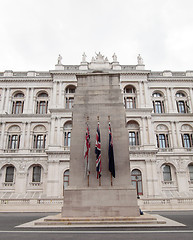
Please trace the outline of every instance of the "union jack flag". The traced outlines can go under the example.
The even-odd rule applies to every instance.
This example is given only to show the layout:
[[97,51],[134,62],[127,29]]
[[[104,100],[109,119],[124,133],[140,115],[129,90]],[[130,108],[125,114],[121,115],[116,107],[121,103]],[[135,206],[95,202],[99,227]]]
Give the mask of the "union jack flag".
[[89,176],[90,174],[90,138],[89,127],[87,126],[86,134],[85,139],[84,153],[85,167],[85,175]]
[[96,167],[97,175],[97,179],[101,177],[101,169],[102,171],[101,166],[101,146],[100,135],[99,122],[98,124],[96,134],[96,142],[95,146],[96,162]]

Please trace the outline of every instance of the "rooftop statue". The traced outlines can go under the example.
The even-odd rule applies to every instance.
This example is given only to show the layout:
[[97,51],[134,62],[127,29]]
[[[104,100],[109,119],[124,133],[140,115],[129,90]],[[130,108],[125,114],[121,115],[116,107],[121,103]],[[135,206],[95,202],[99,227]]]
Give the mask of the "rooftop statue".
[[62,63],[61,64],[62,57],[59,53],[58,59],[58,63],[56,64],[61,65]]
[[114,53],[112,57],[113,58],[113,62],[117,62],[117,55]]
[[137,58],[138,64],[139,65],[144,65],[142,57],[141,58],[140,53]]
[[82,62],[86,62],[86,57],[87,57],[85,53],[85,51],[82,56]]

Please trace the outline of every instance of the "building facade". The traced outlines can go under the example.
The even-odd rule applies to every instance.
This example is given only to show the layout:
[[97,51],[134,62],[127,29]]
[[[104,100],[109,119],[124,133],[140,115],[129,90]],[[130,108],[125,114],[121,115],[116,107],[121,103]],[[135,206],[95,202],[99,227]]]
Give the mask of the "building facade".
[[68,185],[69,177],[70,144],[72,125],[72,115],[73,101],[77,84],[76,74],[82,74],[96,72],[120,73],[120,87],[125,108],[126,124],[128,131],[128,144],[130,153],[131,175],[132,183],[141,199],[141,204],[166,203],[172,204],[172,199],[184,205],[193,204],[193,71],[179,72],[164,71],[158,72],[146,70],[140,55],[138,56],[136,65],[120,65],[115,54],[113,56],[113,62],[110,61],[99,53],[88,63],[86,57],[83,53],[81,65],[62,65],[60,55],[54,70],[43,72],[28,71],[24,72],[5,71],[0,73],[0,199],[42,199],[63,198],[64,190]]

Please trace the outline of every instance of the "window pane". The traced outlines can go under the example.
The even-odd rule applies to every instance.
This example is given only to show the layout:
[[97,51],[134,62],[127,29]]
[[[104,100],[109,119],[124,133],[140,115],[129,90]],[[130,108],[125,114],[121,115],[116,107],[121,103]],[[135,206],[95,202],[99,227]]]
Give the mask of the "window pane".
[[189,165],[188,168],[189,168],[189,172],[190,180],[193,181],[193,165]]
[[164,181],[172,181],[171,173],[171,169],[169,165],[164,165],[162,169],[163,169],[163,177]]
[[190,148],[191,147],[190,138],[189,134],[184,134],[184,147],[186,148]]
[[126,100],[126,108],[134,108],[135,107],[134,104],[134,99],[131,97],[127,97]]
[[162,148],[166,148],[166,139],[164,134],[159,134],[159,147]]
[[12,166],[8,167],[7,166],[6,171],[5,182],[13,182],[14,174],[14,167]]
[[129,145],[134,146],[136,145],[136,133],[134,132],[129,132]]
[[162,109],[161,102],[159,101],[155,101],[155,113],[162,113]]
[[69,185],[69,170],[66,170],[64,173],[64,189],[68,187],[67,186]]
[[178,106],[178,109],[179,113],[185,113],[185,106],[184,101],[179,101],[177,102]]
[[39,166],[35,166],[34,168],[33,166],[33,171],[32,182],[40,182],[41,178],[41,167]]
[[39,114],[45,114],[46,112],[46,101],[40,101],[39,106]]
[[70,147],[71,139],[71,132],[68,132],[68,136],[67,134],[68,139],[67,146]]

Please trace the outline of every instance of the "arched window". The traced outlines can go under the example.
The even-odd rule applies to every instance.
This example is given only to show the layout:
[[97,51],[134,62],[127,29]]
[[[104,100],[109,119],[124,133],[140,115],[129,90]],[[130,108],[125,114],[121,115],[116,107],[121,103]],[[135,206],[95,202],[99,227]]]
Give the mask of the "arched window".
[[36,114],[47,114],[48,110],[48,94],[45,92],[41,92],[43,93],[39,93],[37,96],[36,110]]
[[15,125],[13,126],[11,126],[8,130],[8,149],[14,150],[19,149],[20,143],[21,130],[19,126]]
[[12,99],[12,114],[21,114],[23,113],[24,103],[24,94],[21,92],[14,94],[14,95]]
[[190,108],[188,102],[187,96],[184,92],[178,91],[176,94],[176,101],[177,109],[179,113],[188,113],[190,112]]
[[154,92],[152,96],[153,110],[154,113],[163,113],[165,112],[164,103],[164,99],[163,95],[159,92]]
[[63,177],[64,175],[63,184],[63,189],[66,189],[69,185],[69,170],[67,170],[65,171]]
[[5,179],[5,183],[13,183],[14,181],[14,167],[12,166],[7,166],[6,168]]
[[46,129],[43,125],[40,125],[36,126],[33,130],[33,149],[45,149],[46,145]]
[[124,96],[125,108],[127,109],[131,109],[136,108],[136,91],[135,87],[134,87],[130,85],[129,85],[125,87],[124,90]]
[[72,124],[70,120],[69,122],[65,123],[64,126],[64,146],[66,147],[70,147],[71,139]]
[[193,183],[193,164],[189,164],[188,166],[189,174],[189,178],[191,183]]
[[134,169],[133,171],[132,169],[131,176],[131,180],[132,184],[135,188],[137,192],[137,195],[143,195],[142,182],[142,175],[140,170],[136,169]]
[[76,88],[74,85],[71,85],[67,87],[66,90],[66,96],[65,101],[66,101],[65,103],[66,109],[72,109],[74,101],[74,95]]
[[181,131],[182,145],[183,147],[188,149],[193,147],[193,130],[191,126],[187,124],[184,124],[183,126],[182,124]]
[[135,121],[131,121],[133,120],[129,121],[127,124],[127,127],[129,135],[129,145],[131,146],[135,146],[140,144],[139,137],[139,124]]
[[157,148],[164,149],[168,148],[170,147],[169,136],[168,128],[164,125],[161,125],[161,124],[157,126],[156,130],[157,134],[156,133]]
[[172,178],[171,169],[170,165],[165,165],[165,163],[162,167],[163,175],[163,180],[164,182],[168,182],[172,181]]
[[37,189],[42,189],[43,185],[42,186],[43,180],[44,173],[43,175],[44,170],[42,166],[39,164],[34,164],[30,166],[28,170],[28,188],[30,189],[39,188]]
[[32,183],[41,182],[41,166],[33,166],[32,177]]

